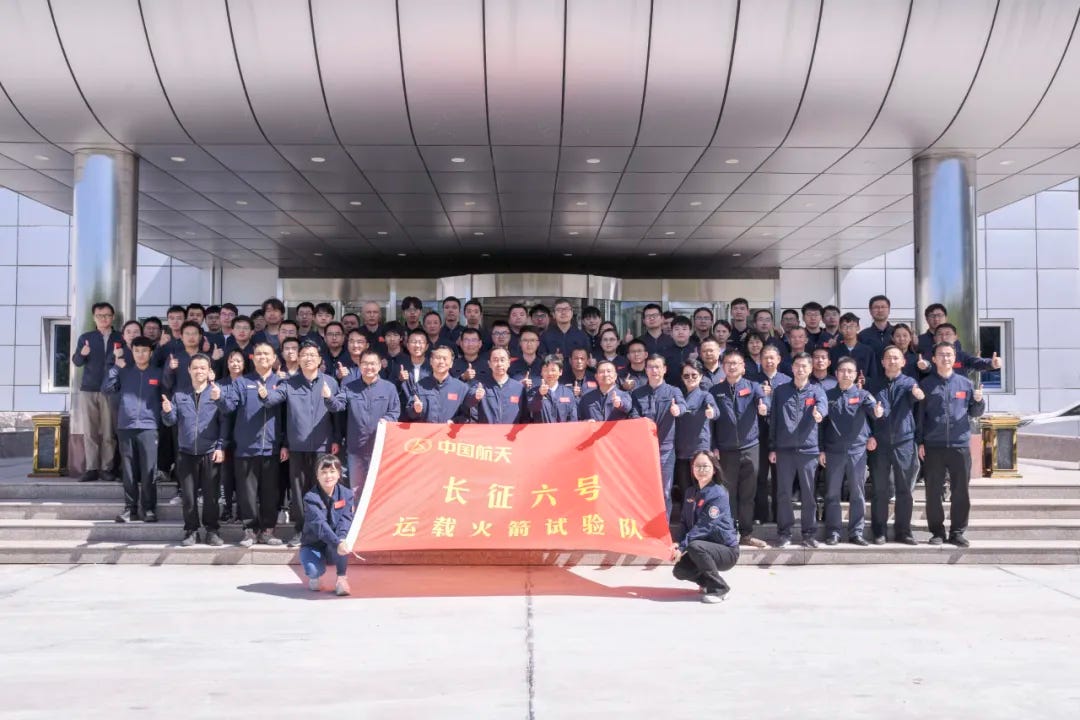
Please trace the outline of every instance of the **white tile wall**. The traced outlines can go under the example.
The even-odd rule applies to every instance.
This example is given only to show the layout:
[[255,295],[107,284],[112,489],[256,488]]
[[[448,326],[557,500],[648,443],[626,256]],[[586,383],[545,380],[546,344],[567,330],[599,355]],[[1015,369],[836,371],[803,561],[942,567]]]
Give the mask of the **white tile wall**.
[[14,410],[13,401],[13,386],[8,385],[6,386],[0,386],[0,411],[10,411]]
[[31,226],[70,226],[70,216],[26,197],[19,196],[19,225],[24,227]]
[[17,386],[29,386],[40,387],[41,373],[41,347],[39,343],[34,345],[16,345],[14,349],[14,375],[13,384]]
[[[264,300],[277,295],[277,269],[225,269],[222,274],[223,302],[231,302],[241,308],[249,311],[261,305]],[[807,300],[799,301],[800,305]]]
[[5,385],[12,385],[14,381],[14,346],[8,345],[0,345],[0,386]]
[[997,269],[986,269],[986,290],[988,312],[992,313],[995,308],[1002,307],[1016,308],[1037,307],[1037,295],[1034,291],[1037,275],[1035,269],[1019,269],[1015,270]]
[[1039,269],[1038,274],[1038,296],[1039,306],[1043,308],[1080,308],[1080,270],[1068,269]]
[[18,200],[19,196],[15,193],[5,188],[0,188],[0,225],[5,226],[16,226],[18,223]]
[[66,226],[20,226],[18,234],[18,253],[17,264],[21,266],[55,266],[61,263],[66,267],[69,256],[69,243],[70,227]]
[[17,240],[18,230],[17,226],[0,226],[0,265],[15,265],[17,261],[17,250],[18,244]]
[[[171,279],[172,268],[167,265],[163,267],[153,266],[138,266],[136,273],[136,287],[137,309],[141,310],[143,305],[156,304],[167,306],[170,301]],[[145,315],[139,311],[138,315]]]
[[20,305],[14,319],[14,340],[16,345],[39,345],[42,338],[42,317],[67,317],[67,305],[37,306]]
[[889,297],[892,307],[892,314],[899,317],[898,310],[904,308],[913,309],[915,304],[914,291],[914,276],[911,268],[900,268],[894,269],[891,265],[887,265],[885,276],[884,294]]
[[1036,227],[1043,229],[1077,229],[1079,210],[1077,192],[1039,192],[1036,196]]
[[18,411],[41,412],[61,412],[67,410],[68,395],[64,394],[41,394],[38,386],[14,386],[13,391],[13,409]]
[[987,231],[985,239],[986,247],[985,268],[1036,268],[1036,230],[998,230],[992,229]]
[[[834,304],[836,300],[834,284],[835,274],[832,269],[781,269],[777,285],[779,296],[779,304],[781,308],[800,308],[803,304],[812,300],[818,302],[823,305]],[[225,287],[230,287],[226,282]]]
[[1036,203],[1033,195],[987,214],[985,224],[986,229],[1034,229],[1036,225]]
[[1039,313],[1039,346],[1041,350],[1070,348],[1080,350],[1080,340],[1077,336],[1076,328],[1080,322],[1080,309],[1041,309]]
[[1043,268],[1080,268],[1080,233],[1076,230],[1050,230],[1038,229],[1037,237],[1038,267]]
[[0,266],[0,305],[14,305],[16,301],[16,286],[17,266]]

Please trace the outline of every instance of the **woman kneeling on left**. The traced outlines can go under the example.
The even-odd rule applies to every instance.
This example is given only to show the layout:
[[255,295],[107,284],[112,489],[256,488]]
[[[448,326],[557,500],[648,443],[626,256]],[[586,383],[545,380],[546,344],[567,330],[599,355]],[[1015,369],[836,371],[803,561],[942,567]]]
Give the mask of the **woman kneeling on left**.
[[337,578],[334,590],[338,596],[351,594],[346,575],[350,550],[344,540],[352,523],[354,511],[352,490],[338,483],[342,474],[342,465],[337,457],[328,454],[320,457],[316,464],[317,485],[303,496],[304,520],[300,552],[300,560],[308,579],[308,588],[313,591],[320,590],[321,579],[328,564],[333,563],[336,569]]
[[683,502],[680,515],[684,536],[681,542],[673,545],[674,575],[677,579],[696,582],[703,592],[702,601],[710,604],[723,601],[731,589],[719,573],[733,568],[739,557],[739,537],[732,518],[729,495],[722,485],[716,482],[717,466],[709,452],[698,451],[691,458],[691,471],[696,484],[689,489]]

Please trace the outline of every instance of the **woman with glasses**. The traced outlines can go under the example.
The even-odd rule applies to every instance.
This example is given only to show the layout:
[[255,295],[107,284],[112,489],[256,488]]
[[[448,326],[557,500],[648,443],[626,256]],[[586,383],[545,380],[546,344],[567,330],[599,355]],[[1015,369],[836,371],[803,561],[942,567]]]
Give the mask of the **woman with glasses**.
[[625,356],[621,354],[619,350],[620,342],[618,334],[612,325],[601,330],[599,334],[599,348],[595,352],[593,358],[595,367],[601,361],[609,361],[615,366],[617,374],[623,374],[629,362]]
[[680,376],[688,411],[676,417],[675,442],[676,459],[675,468],[675,479],[676,497],[680,500],[684,497],[692,484],[691,459],[696,452],[707,451],[711,448],[712,434],[712,421],[718,413],[718,407],[713,396],[701,388],[702,368],[698,361],[687,361],[680,367]]
[[694,483],[681,505],[682,540],[672,546],[675,578],[695,582],[703,593],[701,600],[705,603],[718,603],[727,598],[730,588],[720,574],[734,567],[739,557],[738,537],[730,511],[730,504],[727,492],[717,480],[717,466],[709,452],[699,451],[694,454],[691,460]]

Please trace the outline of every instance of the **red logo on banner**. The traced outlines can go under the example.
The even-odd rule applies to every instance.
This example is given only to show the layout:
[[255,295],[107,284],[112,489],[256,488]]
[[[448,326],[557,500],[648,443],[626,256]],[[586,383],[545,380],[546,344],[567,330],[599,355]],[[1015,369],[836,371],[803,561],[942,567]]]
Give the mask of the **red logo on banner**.
[[530,550],[597,550],[668,559],[671,543],[661,486],[655,425],[648,419],[612,422],[515,425],[465,425],[388,423],[380,426],[370,469],[347,542],[357,551],[513,549]]

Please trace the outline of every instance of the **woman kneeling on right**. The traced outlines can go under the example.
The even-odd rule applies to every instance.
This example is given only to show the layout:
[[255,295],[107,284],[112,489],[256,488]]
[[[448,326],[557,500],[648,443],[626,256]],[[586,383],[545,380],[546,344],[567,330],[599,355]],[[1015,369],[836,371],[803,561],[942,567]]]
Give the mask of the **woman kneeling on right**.
[[304,522],[300,552],[300,561],[309,580],[309,590],[316,591],[320,590],[321,579],[329,562],[335,565],[337,579],[334,591],[340,596],[349,594],[350,590],[346,575],[350,549],[344,540],[352,523],[354,511],[352,490],[339,484],[342,473],[342,465],[336,456],[328,454],[320,457],[316,465],[317,486],[305,494],[303,499]]
[[731,589],[719,573],[733,568],[739,557],[738,537],[731,514],[729,495],[721,484],[716,481],[718,468],[712,456],[704,451],[699,451],[691,458],[691,469],[696,485],[690,488],[682,505],[681,520],[684,537],[682,541],[673,545],[674,576],[678,579],[696,582],[703,592],[702,603],[718,603],[725,599]]

